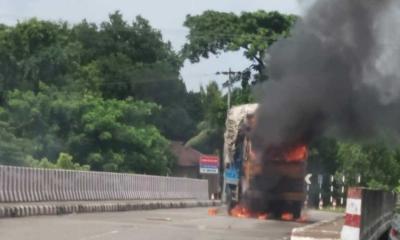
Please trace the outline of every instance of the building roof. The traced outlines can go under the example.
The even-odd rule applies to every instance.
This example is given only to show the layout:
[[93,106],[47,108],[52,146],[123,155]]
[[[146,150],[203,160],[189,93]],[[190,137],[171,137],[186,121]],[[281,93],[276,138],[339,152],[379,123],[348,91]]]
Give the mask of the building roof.
[[202,155],[200,152],[190,147],[188,147],[184,146],[182,142],[171,141],[171,150],[173,154],[177,157],[177,166],[184,167],[194,167],[199,165],[199,160]]

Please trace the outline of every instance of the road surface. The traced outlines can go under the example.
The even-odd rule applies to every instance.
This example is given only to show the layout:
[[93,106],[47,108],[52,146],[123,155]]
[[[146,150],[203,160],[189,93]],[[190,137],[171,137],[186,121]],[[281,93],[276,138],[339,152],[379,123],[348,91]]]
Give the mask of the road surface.
[[[239,219],[220,214],[216,216],[208,216],[207,208],[189,208],[187,209],[172,209],[141,211],[83,214],[78,214],[59,216],[45,216],[20,218],[0,219],[0,239],[11,240],[134,240],[204,240],[251,240],[255,239],[272,240],[280,240],[287,239],[292,228],[304,225],[296,222],[285,222],[269,220],[245,219]],[[314,221],[335,218],[337,214],[312,211],[309,218]]]

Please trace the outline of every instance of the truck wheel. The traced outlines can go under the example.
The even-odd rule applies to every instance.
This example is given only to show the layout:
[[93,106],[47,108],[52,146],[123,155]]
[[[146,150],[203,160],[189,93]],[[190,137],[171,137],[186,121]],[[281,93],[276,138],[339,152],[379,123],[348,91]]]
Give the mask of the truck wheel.
[[231,187],[227,187],[226,192],[226,201],[228,214],[230,214],[231,210],[235,207],[237,203],[232,199],[233,195]]
[[302,202],[294,202],[292,208],[292,212],[294,219],[299,219],[301,216],[302,206]]

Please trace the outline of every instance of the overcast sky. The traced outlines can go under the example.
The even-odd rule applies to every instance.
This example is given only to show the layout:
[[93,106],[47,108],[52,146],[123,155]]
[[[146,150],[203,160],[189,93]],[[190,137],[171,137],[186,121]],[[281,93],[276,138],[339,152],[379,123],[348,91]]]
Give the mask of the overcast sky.
[[[215,10],[239,13],[242,11],[253,11],[261,9],[268,11],[275,10],[285,13],[301,14],[301,8],[296,0],[54,0],[53,0],[0,0],[0,22],[7,24],[14,24],[19,20],[23,20],[32,17],[49,20],[66,20],[73,23],[78,22],[85,18],[90,21],[98,23],[107,19],[109,13],[119,9],[129,22],[137,15],[141,15],[150,21],[151,25],[156,28],[161,30],[165,39],[171,41],[176,51],[184,44],[187,31],[182,25],[187,14],[199,14],[206,10]],[[242,57],[241,53],[229,53],[216,58],[207,59],[195,64],[186,63],[182,71],[182,75],[189,90],[197,91],[201,84],[205,85],[211,80],[216,80],[220,83],[224,80],[223,77],[217,77],[213,74],[218,71],[226,70],[230,67],[235,71],[243,70],[249,63]]]

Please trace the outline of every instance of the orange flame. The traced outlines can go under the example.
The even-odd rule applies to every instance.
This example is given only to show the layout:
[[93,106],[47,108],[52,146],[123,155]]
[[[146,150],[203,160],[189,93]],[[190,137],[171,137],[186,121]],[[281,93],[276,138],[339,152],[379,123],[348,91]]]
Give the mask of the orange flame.
[[260,213],[257,218],[261,220],[267,220],[268,218],[268,214],[267,213],[261,214],[263,213]]
[[265,220],[268,219],[268,214],[266,213],[254,213],[252,212],[247,208],[239,204],[238,204],[230,211],[230,215],[234,217],[241,218],[256,218],[261,220]]
[[291,161],[295,162],[299,161],[303,161],[307,158],[308,152],[306,145],[300,144],[302,145],[298,145],[292,148],[291,148],[284,153],[284,156],[287,161]]
[[294,218],[293,214],[289,213],[284,213],[281,215],[281,219],[285,221],[293,221]]
[[209,208],[208,211],[208,215],[213,216],[217,215],[218,211],[218,209],[216,208]]
[[249,218],[251,216],[250,211],[246,208],[239,204],[235,206],[230,212],[231,215],[235,217],[242,218]]

